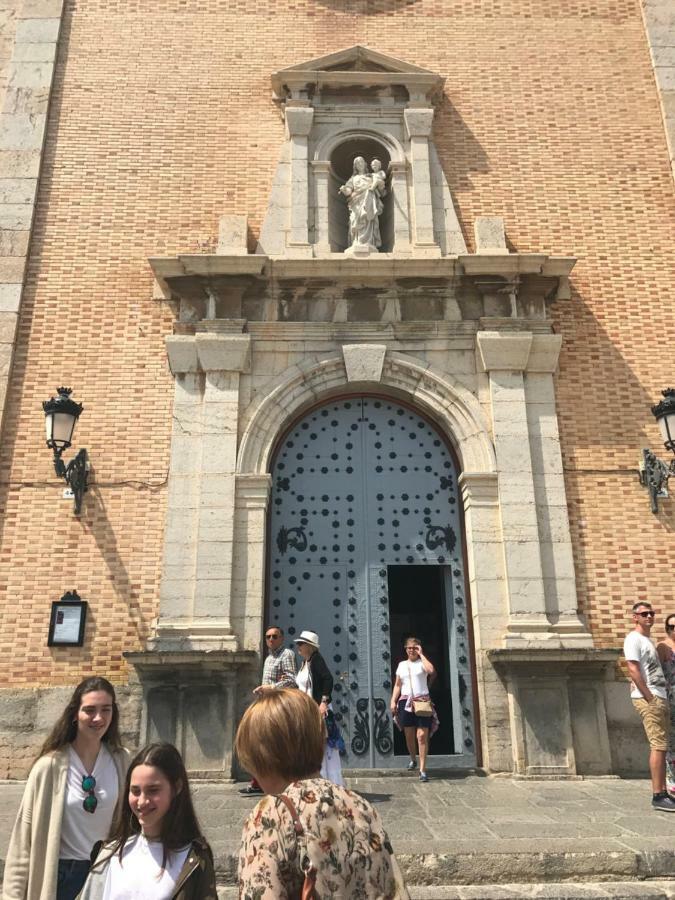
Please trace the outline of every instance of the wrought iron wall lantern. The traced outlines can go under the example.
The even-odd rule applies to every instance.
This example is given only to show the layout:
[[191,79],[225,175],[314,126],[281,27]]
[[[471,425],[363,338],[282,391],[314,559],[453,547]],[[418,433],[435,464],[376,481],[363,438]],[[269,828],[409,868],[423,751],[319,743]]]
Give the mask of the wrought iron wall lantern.
[[45,415],[46,438],[47,446],[53,450],[56,476],[65,480],[73,494],[75,516],[80,514],[83,495],[87,489],[89,463],[86,449],[81,449],[74,458],[66,465],[62,458],[63,452],[71,446],[73,431],[83,408],[82,404],[70,400],[71,388],[60,387],[56,389],[58,395],[42,403]]
[[[668,497],[668,481],[670,477],[675,476],[675,457],[667,464],[661,460],[650,450],[645,448],[643,454],[640,470],[640,483],[649,490],[652,513],[658,513],[658,499]],[[657,420],[663,439],[665,448],[675,454],[675,388],[668,388],[662,392],[663,400],[651,408],[654,415]]]

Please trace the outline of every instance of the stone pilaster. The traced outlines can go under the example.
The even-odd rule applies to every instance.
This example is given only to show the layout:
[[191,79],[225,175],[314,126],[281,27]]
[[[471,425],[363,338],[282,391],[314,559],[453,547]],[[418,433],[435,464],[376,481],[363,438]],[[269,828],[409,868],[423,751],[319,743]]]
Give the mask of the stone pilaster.
[[[288,256],[312,256],[312,251],[309,241],[308,227],[309,215],[309,185],[308,138],[313,122],[314,110],[303,101],[291,101],[286,105],[285,118],[290,144],[290,180],[291,202],[290,229],[288,247]],[[301,106],[290,105],[301,102]]]
[[266,519],[271,487],[271,475],[266,474],[236,474],[235,549],[231,616],[236,632],[242,635],[245,646],[259,647],[261,622],[264,612],[264,586],[266,535]]
[[203,332],[193,336],[171,336],[166,340],[171,369],[176,378],[171,464],[163,571],[160,592],[160,610],[155,638],[149,643],[152,649],[180,648],[184,649],[237,650],[237,643],[230,619],[233,557],[235,480],[240,373],[250,368],[250,336]]
[[[592,646],[592,640],[576,613],[576,600],[569,601],[570,590],[574,594],[574,572],[571,563],[571,545],[566,510],[559,507],[564,496],[561,456],[552,385],[549,392],[544,389],[544,375],[552,380],[560,345],[558,336],[520,333],[479,332],[477,338],[482,367],[489,375],[491,408],[498,476],[498,486],[504,566],[507,584],[508,618],[504,640],[506,646],[517,645],[522,641],[571,643]],[[562,610],[558,608],[555,581],[562,574],[564,579],[563,595],[567,595]],[[563,488],[555,512],[547,508],[548,492]],[[568,566],[563,574],[555,570],[555,563],[564,561]],[[547,483],[547,476],[559,476],[558,480]],[[528,368],[533,372],[533,380],[529,382]],[[528,408],[529,401],[542,400]]]
[[63,10],[63,0],[29,0],[14,4],[17,9],[12,58],[7,71],[7,82],[0,120],[0,170],[2,177],[0,196],[0,423],[1,427],[12,360],[37,195],[52,83]]
[[314,251],[317,256],[325,255],[331,252],[329,233],[329,206],[330,162],[325,160],[316,160],[311,163],[314,178],[315,200],[315,221],[314,225],[315,233]]
[[405,123],[409,138],[413,181],[412,193],[413,197],[413,214],[414,234],[413,249],[414,255],[440,255],[440,249],[434,239],[429,142],[433,120],[434,110],[429,109],[406,109],[404,113]]

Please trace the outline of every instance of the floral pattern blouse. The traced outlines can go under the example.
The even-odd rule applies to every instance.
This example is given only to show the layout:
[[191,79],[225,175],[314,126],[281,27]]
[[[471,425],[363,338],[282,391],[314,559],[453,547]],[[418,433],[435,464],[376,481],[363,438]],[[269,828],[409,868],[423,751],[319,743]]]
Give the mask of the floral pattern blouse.
[[313,778],[291,783],[284,792],[294,804],[305,831],[303,836],[296,836],[291,815],[285,804],[275,796],[265,796],[252,812],[244,826],[239,861],[239,897],[243,900],[292,900],[300,897],[304,876],[301,865],[307,855],[316,872],[316,891],[321,900],[409,900],[409,895],[379,816],[373,807],[358,794],[320,778]]

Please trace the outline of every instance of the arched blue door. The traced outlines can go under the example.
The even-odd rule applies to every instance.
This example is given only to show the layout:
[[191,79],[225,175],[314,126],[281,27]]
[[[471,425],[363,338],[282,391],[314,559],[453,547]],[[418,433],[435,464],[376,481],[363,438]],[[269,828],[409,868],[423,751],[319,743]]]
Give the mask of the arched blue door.
[[418,636],[439,674],[432,691],[442,726],[431,742],[431,766],[470,766],[476,764],[471,670],[456,467],[452,456],[434,425],[398,402],[372,396],[357,396],[331,402],[310,412],[292,428],[279,445],[274,460],[269,544],[268,595],[270,621],[283,626],[290,641],[305,628],[319,633],[322,653],[335,677],[334,706],[349,750],[345,764],[351,767],[396,767],[405,755],[405,747],[388,714],[393,674],[402,656],[402,641],[409,633]]

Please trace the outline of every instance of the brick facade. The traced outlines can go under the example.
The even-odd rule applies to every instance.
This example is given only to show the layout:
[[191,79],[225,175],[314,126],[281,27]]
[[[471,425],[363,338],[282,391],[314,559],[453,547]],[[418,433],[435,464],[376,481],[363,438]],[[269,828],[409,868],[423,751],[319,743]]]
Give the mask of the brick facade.
[[[661,613],[675,607],[669,552],[675,512],[671,501],[654,517],[635,473],[642,445],[659,451],[660,439],[648,407],[672,381],[672,282],[675,197],[659,102],[639,7],[636,2],[568,2],[561,7],[542,2],[340,2],[260,3],[90,0],[65,6],[33,236],[2,438],[0,593],[5,596],[0,643],[0,684],[27,687],[75,683],[84,671],[99,672],[122,684],[128,677],[120,652],[141,647],[157,614],[173,391],[162,337],[172,332],[173,312],[155,298],[147,256],[213,252],[221,214],[248,214],[251,250],[255,246],[283,136],[283,123],[270,97],[269,74],[279,68],[359,42],[444,75],[446,93],[436,114],[434,138],[469,246],[477,215],[504,215],[510,249],[576,256],[571,299],[554,305],[555,328],[563,337],[557,398],[580,602],[599,648],[617,647],[628,625],[627,608],[637,599],[650,599]],[[76,432],[76,447],[87,447],[94,469],[81,520],[74,519],[43,443],[41,403],[59,384],[70,385],[85,408]],[[83,650],[50,650],[46,645],[49,602],[73,587],[90,602],[89,638]]]

